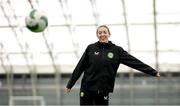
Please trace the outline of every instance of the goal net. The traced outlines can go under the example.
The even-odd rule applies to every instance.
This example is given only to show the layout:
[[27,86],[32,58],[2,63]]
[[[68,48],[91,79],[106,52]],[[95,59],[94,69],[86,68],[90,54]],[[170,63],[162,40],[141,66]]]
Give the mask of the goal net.
[[9,102],[9,106],[21,106],[19,105],[24,106],[45,106],[45,102],[43,97],[41,96],[10,96]]

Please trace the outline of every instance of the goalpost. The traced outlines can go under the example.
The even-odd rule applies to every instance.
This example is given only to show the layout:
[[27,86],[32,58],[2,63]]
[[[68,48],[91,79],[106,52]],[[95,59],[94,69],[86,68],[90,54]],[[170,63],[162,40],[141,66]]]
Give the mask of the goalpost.
[[21,105],[28,106],[45,106],[45,101],[43,97],[41,96],[10,96],[9,101],[9,106],[17,106]]

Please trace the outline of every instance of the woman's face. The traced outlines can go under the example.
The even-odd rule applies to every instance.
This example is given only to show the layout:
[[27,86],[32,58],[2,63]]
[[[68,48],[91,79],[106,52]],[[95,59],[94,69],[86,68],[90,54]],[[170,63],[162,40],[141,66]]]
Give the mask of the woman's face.
[[100,42],[108,43],[108,39],[110,35],[107,28],[105,27],[100,27],[99,29],[98,27],[97,36]]

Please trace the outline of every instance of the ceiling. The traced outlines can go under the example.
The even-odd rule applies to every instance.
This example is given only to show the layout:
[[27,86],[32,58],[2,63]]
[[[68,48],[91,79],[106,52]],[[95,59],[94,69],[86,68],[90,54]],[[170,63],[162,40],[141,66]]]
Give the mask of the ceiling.
[[[109,26],[111,33],[110,40],[116,44],[122,47],[136,57],[155,68],[166,71],[179,71],[180,67],[180,41],[179,43],[180,35],[180,0],[0,0],[0,49],[1,67],[3,70],[7,66],[17,66],[19,65],[27,67],[34,65],[50,65],[54,67],[61,65],[62,71],[66,72],[63,66],[72,67],[67,70],[72,70],[78,61],[88,44],[93,43],[97,41],[96,34],[96,29],[98,25],[104,24]],[[43,10],[48,16],[48,27],[43,33],[34,33],[28,30],[25,26],[25,18],[32,9],[36,9]]]

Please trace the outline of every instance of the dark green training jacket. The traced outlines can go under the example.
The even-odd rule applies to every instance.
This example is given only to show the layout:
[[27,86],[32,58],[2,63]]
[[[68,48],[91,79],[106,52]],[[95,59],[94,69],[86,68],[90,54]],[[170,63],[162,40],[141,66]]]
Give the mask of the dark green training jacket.
[[116,76],[119,65],[122,64],[126,65],[130,67],[138,70],[150,75],[155,76],[156,76],[157,72],[156,70],[139,60],[121,48],[122,47],[117,46],[110,41],[107,43],[103,43],[97,42],[93,44],[90,44],[86,49],[80,60],[75,68],[69,81],[66,87],[70,89],[74,86],[75,83],[84,71],[84,74],[81,83],[81,89],[93,91],[98,91],[113,92],[115,80],[115,76]]

